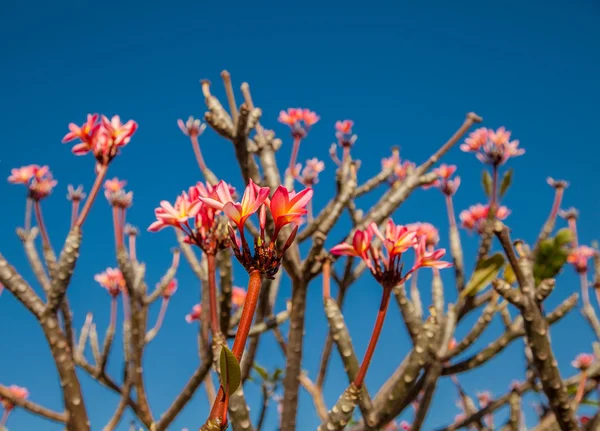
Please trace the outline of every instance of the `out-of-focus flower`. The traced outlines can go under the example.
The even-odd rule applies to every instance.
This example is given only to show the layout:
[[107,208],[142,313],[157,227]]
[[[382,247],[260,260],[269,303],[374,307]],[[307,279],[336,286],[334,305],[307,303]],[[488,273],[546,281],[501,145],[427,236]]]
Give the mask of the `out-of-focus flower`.
[[551,177],[547,177],[547,184],[556,189],[564,189],[568,188],[569,184],[570,183],[564,180],[556,180]]
[[[307,160],[304,169],[302,170],[301,181],[305,186],[311,186],[318,183],[318,177],[319,173],[325,169],[324,162],[320,161],[316,158],[312,158],[314,159]],[[301,165],[297,165],[299,172]]]
[[[11,385],[8,389],[15,398],[26,399],[29,397],[29,393],[26,388],[15,385]],[[0,403],[7,412],[11,411],[14,407],[13,402],[7,399],[0,397]]]
[[412,426],[406,421],[404,420],[400,422],[399,426],[399,430],[404,431],[410,431]]
[[106,192],[110,192],[115,193],[121,191],[127,183],[128,182],[124,181],[119,180],[116,176],[112,179],[106,180],[104,184],[104,188]]
[[126,209],[132,206],[132,202],[133,196],[133,192],[125,192],[124,187],[126,185],[126,181],[120,181],[117,177],[107,180],[104,185],[105,191],[105,196],[111,205],[117,207]]
[[438,230],[431,224],[423,222],[421,223],[417,223],[407,224],[406,226],[408,229],[416,232],[417,238],[425,237],[427,246],[434,245],[438,243],[440,239]]
[[580,370],[586,370],[591,366],[595,359],[595,356],[592,354],[582,353],[578,355],[577,356],[571,363],[572,366]]
[[572,249],[567,258],[567,262],[571,264],[575,269],[579,273],[586,273],[588,269],[588,260],[594,256],[596,252],[593,248],[586,246],[579,246],[573,249]]
[[455,349],[457,345],[457,342],[455,338],[453,338],[449,341],[448,346],[448,351],[451,351]]
[[243,305],[246,297],[247,291],[243,288],[234,286],[232,289],[232,294],[231,298],[233,306],[238,307],[244,306]]
[[85,199],[86,195],[83,191],[83,186],[81,185],[77,186],[77,188],[74,188],[70,183],[68,186],[67,200],[74,202],[79,202]]
[[504,127],[500,127],[495,131],[491,129],[480,128],[471,133],[460,147],[463,152],[475,152],[478,159],[483,163],[494,165],[498,166],[504,164],[509,158],[519,156],[524,154],[526,150],[518,148],[519,140],[510,141],[511,132],[507,131]]
[[357,139],[357,135],[352,135],[352,128],[354,125],[354,121],[346,119],[348,120],[338,121],[335,123],[336,137],[338,141],[339,146],[343,148],[350,147],[354,144]]
[[9,182],[15,184],[25,184],[28,188],[28,196],[35,201],[39,201],[49,195],[58,182],[53,178],[48,166],[41,166],[32,164],[11,170],[11,175],[8,179]]
[[[461,212],[459,216],[463,227],[470,230],[474,230],[480,232],[482,220],[483,221],[487,219],[489,211],[489,206],[480,204],[476,204]],[[511,213],[506,206],[500,206],[496,211],[496,219],[503,220]]]
[[194,321],[199,321],[200,319],[201,314],[202,310],[201,304],[197,304],[195,305],[194,305],[191,312],[185,316],[185,320],[189,323],[191,323]]
[[187,224],[188,223],[188,219],[193,218],[198,214],[202,202],[198,200],[192,202],[186,192],[183,192],[176,200],[175,204],[171,205],[168,201],[161,201],[159,208],[155,209],[155,215],[157,220],[149,226],[148,231],[155,232],[169,226],[173,226],[182,229],[182,225]]
[[584,415],[580,416],[579,415],[579,420],[581,425],[584,426],[588,424],[591,420],[592,419],[588,416]]
[[491,401],[492,397],[491,393],[488,391],[482,391],[484,392],[479,392],[476,394],[479,404],[481,408],[485,408],[489,403]]
[[177,279],[172,279],[165,288],[162,293],[162,297],[167,300],[170,299],[173,294],[177,291],[178,285]]
[[206,127],[206,124],[201,123],[200,119],[196,119],[191,115],[185,123],[182,119],[178,119],[177,123],[182,132],[187,136],[200,136],[204,131]]
[[299,139],[304,138],[312,126],[318,122],[320,118],[316,113],[307,109],[297,108],[290,108],[286,111],[281,110],[278,118],[278,122],[288,125],[291,129],[293,137]]
[[451,179],[452,175],[456,172],[457,167],[454,165],[447,165],[443,164],[433,171],[439,177],[430,184],[422,186],[425,190],[426,188],[435,187],[439,189],[443,194],[451,196],[455,194],[457,190],[460,185],[460,178],[461,177],[457,176]]
[[372,240],[375,233],[373,229],[373,225],[369,225],[366,230],[357,230],[354,234],[352,244],[349,244],[344,242],[335,246],[331,249],[331,253],[335,255],[342,255],[359,257],[364,260],[369,267],[372,267],[370,259],[367,253],[370,249]]
[[293,191],[289,192],[284,186],[279,186],[274,193],[270,201],[270,209],[275,225],[275,229],[272,238],[276,238],[280,230],[286,225],[291,223],[295,223],[303,216],[307,213],[306,206],[313,196],[313,189],[307,188],[297,193]]
[[95,275],[94,280],[107,290],[112,297],[117,297],[123,290],[124,292],[126,288],[126,284],[123,275],[119,269],[113,268],[108,268],[103,272]]

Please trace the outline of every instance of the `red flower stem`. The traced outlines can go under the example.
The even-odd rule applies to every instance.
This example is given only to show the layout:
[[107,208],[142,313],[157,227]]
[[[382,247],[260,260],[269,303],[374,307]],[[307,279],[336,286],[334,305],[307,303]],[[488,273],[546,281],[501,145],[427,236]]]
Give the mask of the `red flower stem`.
[[495,215],[498,199],[498,167],[495,163],[492,167],[492,192],[490,200],[490,212]]
[[73,200],[72,202],[71,221],[71,228],[74,226],[78,216],[79,206],[79,200]]
[[573,238],[572,241],[572,246],[573,248],[577,248],[578,244],[576,219],[573,217],[569,217],[568,220],[568,225],[572,233]]
[[[250,329],[257,305],[262,281],[262,276],[259,271],[255,270],[250,272],[246,298],[242,309],[242,313],[232,348],[232,352],[238,361],[241,361],[242,355]],[[210,413],[209,419],[215,419],[221,416],[222,424],[226,424],[226,415],[229,398],[225,396],[224,387],[221,385]]]
[[576,394],[574,400],[575,405],[579,404],[583,398],[585,390],[586,383],[587,377],[587,370],[582,370],[580,375],[580,379]]
[[217,311],[217,303],[216,280],[216,256],[214,252],[209,252],[211,253],[207,253],[208,273],[209,298],[210,306],[211,328],[213,335],[213,340],[219,334],[221,333]]
[[27,197],[26,202],[25,215],[24,228],[26,232],[29,232],[31,227],[31,223],[32,203],[32,199],[29,197]]
[[158,332],[160,329],[164,320],[164,319],[167,309],[169,301],[168,299],[163,298],[157,319],[157,320],[153,329],[154,333]]
[[128,240],[130,258],[134,261],[137,260],[136,257],[136,235],[132,234],[130,234]]
[[0,427],[4,428],[7,421],[8,417],[10,413],[10,410],[6,409],[5,410],[0,420]]
[[74,227],[80,228],[84,222],[98,193],[107,172],[107,165],[100,165],[95,181],[89,195],[79,216],[76,222]]
[[117,251],[124,249],[123,236],[121,230],[122,227],[120,223],[119,210],[118,206],[113,206],[113,220],[115,240],[115,243]]
[[378,340],[382,329],[386,313],[389,305],[392,288],[390,287],[384,287],[380,307],[372,334],[369,344],[362,363],[354,381],[354,385],[358,388],[361,388],[364,382],[365,376],[373,355]]
[[550,218],[551,220],[555,220],[557,216],[561,206],[562,200],[564,193],[564,188],[559,186],[556,190],[554,201],[551,209]]
[[39,201],[34,201],[34,208],[37,222],[40,232],[42,238],[42,242],[44,247],[50,249],[51,247],[47,231],[46,230],[43,218]]
[[330,289],[331,268],[331,264],[330,260],[326,258],[323,263],[322,267],[323,285],[323,300],[329,299],[331,294]]
[[289,175],[293,176],[294,174],[294,170],[299,150],[300,143],[302,139],[298,137],[294,137],[293,148],[290,160],[289,169]]
[[204,172],[207,168],[202,155],[201,152],[199,144],[198,136],[192,135],[190,138],[196,159],[201,171]]
[[114,295],[111,299],[110,316],[109,327],[113,329],[113,331],[116,326],[117,314],[117,300],[115,296]]
[[129,297],[126,291],[122,291],[123,308],[124,320],[129,322],[130,318],[129,298]]

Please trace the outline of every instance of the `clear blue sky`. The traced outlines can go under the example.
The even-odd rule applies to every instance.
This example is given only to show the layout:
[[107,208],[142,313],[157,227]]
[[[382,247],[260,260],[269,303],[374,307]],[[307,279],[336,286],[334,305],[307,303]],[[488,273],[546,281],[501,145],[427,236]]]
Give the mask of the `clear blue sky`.
[[[12,167],[30,163],[49,164],[59,182],[54,195],[43,204],[54,247],[61,245],[69,225],[69,205],[65,198],[67,183],[92,185],[93,159],[75,157],[60,141],[70,121],[82,122],[89,111],[137,120],[140,129],[108,173],[127,180],[136,197],[128,219],[143,229],[153,221],[153,207],[201,178],[188,143],[176,126],[176,119],[205,112],[198,80],[211,79],[216,95],[224,97],[218,72],[229,69],[237,89],[242,81],[250,82],[255,102],[264,110],[263,125],[275,129],[284,142],[278,159],[283,167],[291,151],[287,129],[275,121],[279,110],[293,105],[311,108],[322,118],[301,148],[300,160],[318,156],[328,164],[315,191],[315,206],[320,209],[331,195],[334,169],[327,155],[336,119],[353,118],[359,138],[353,154],[364,162],[358,177],[364,179],[374,172],[392,144],[402,146],[401,156],[421,162],[452,133],[470,110],[483,116],[488,127],[507,126],[528,153],[512,162],[516,183],[504,201],[513,211],[508,220],[516,236],[533,241],[551,205],[552,191],[544,182],[547,175],[571,181],[564,203],[581,209],[580,238],[585,244],[600,235],[594,223],[600,215],[597,178],[600,57],[600,5],[592,0],[483,2],[468,0],[451,5],[442,1],[412,2],[199,2],[96,2],[67,0],[52,2],[5,2],[1,8],[2,65],[0,69],[1,179],[0,251],[32,282],[14,228],[22,224],[24,190],[5,181]],[[185,324],[184,316],[198,298],[198,285],[184,262],[179,275],[180,285],[162,330],[146,351],[145,369],[150,400],[156,417],[166,408],[197,365],[195,326]],[[6,291],[0,298],[0,383],[28,386],[32,400],[59,410],[59,386],[47,345],[36,321]],[[115,263],[109,207],[103,197],[96,202],[85,229],[82,253],[69,293],[77,328],[92,310],[102,338],[108,320],[109,295],[92,280],[94,274]],[[393,303],[367,382],[373,394],[411,348],[396,307]],[[363,356],[381,292],[368,276],[351,289],[345,314],[358,352]],[[484,368],[460,377],[469,392],[486,389],[503,394],[512,378],[523,378],[521,341]],[[593,336],[576,310],[551,332],[563,375],[574,374],[568,362],[578,353],[589,350]],[[434,190],[418,192],[396,215],[398,222],[429,221],[441,227],[443,246],[447,246],[446,216],[441,195]],[[314,379],[326,330],[318,280],[309,291],[305,368]],[[176,244],[171,231],[157,234],[142,233],[138,253],[148,266],[148,284],[153,287],[169,264],[169,249]],[[463,183],[456,198],[457,211],[484,199],[479,182],[481,166],[475,158],[454,149],[444,161],[458,164]],[[208,163],[217,175],[239,186],[231,145],[209,130],[200,140]],[[111,415],[118,399],[81,374],[93,429],[101,429]],[[446,380],[439,388],[425,429],[448,423],[456,413],[453,390]],[[208,404],[201,389],[172,427],[196,429],[205,420]],[[330,407],[347,383],[336,352],[324,392]],[[11,431],[62,429],[18,410],[9,421]],[[556,304],[579,287],[572,270],[567,268],[548,304]],[[298,430],[313,429],[317,423],[309,397],[302,392]],[[261,346],[258,359],[264,365],[284,364],[269,334]],[[119,339],[108,369],[113,376],[121,375]],[[469,269],[477,240],[464,234]],[[477,347],[496,337],[502,327],[495,323]],[[280,310],[291,293],[285,281],[278,306]],[[247,277],[236,263],[236,283],[244,285]],[[336,241],[349,227],[345,218],[331,241]],[[267,429],[274,429],[276,411],[272,407]],[[246,392],[250,399],[259,395],[250,383]],[[453,297],[453,286],[446,276],[447,296]],[[457,334],[464,334],[469,326],[466,321]],[[259,414],[255,400],[252,416]]]

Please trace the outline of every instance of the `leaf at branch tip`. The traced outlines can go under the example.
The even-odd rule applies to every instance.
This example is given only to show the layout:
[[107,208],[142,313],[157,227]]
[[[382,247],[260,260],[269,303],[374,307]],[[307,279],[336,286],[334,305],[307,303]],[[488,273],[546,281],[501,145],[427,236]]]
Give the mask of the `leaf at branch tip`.
[[492,178],[489,172],[485,170],[484,169],[482,176],[482,186],[485,193],[487,197],[490,197],[492,193]]
[[505,266],[503,276],[504,280],[510,285],[514,284],[517,280],[516,281],[516,276],[511,266],[508,262]]
[[277,368],[274,372],[271,378],[272,383],[273,382],[277,382],[280,378],[283,372],[283,370],[279,368]]
[[266,380],[265,381],[269,379],[269,375],[266,369],[255,362],[253,365],[254,370],[257,372],[262,379],[262,380]]
[[221,383],[225,391],[227,391],[229,395],[233,394],[238,388],[241,382],[241,372],[240,365],[233,353],[229,350],[227,346],[223,345],[220,356],[220,365]]
[[571,229],[567,228],[563,228],[558,231],[555,236],[554,239],[555,244],[559,246],[562,246],[570,244],[572,240],[572,233]]
[[500,189],[499,191],[500,197],[503,197],[507,191],[510,186],[512,182],[513,173],[513,169],[512,168],[505,172],[501,181]]
[[580,404],[585,405],[593,406],[598,407],[600,406],[600,401],[585,399],[580,402]]
[[504,255],[497,253],[489,257],[480,260],[477,265],[466,287],[461,293],[460,297],[472,296],[485,288],[497,277],[505,262]]
[[540,242],[536,255],[534,257],[534,263],[533,272],[537,284],[542,280],[548,278],[555,278],[560,272],[566,262],[568,254],[567,246],[572,241],[572,235],[568,227],[558,231],[555,237],[546,239]]

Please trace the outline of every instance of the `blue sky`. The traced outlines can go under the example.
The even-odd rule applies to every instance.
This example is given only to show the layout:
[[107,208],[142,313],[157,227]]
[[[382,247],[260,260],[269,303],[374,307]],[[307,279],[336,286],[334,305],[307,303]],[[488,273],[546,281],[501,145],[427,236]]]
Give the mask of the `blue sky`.
[[[286,128],[275,121],[279,110],[298,105],[314,110],[322,117],[300,149],[300,161],[319,156],[328,165],[315,191],[315,208],[322,208],[333,191],[334,168],[327,155],[336,119],[352,118],[359,138],[352,155],[364,162],[358,177],[364,180],[374,173],[392,145],[401,145],[401,156],[420,163],[458,128],[468,110],[479,113],[488,127],[508,126],[527,153],[510,163],[515,169],[515,184],[504,201],[513,211],[508,220],[515,236],[532,242],[551,205],[552,191],[544,181],[548,175],[570,181],[564,204],[581,210],[580,239],[584,244],[599,236],[595,222],[600,215],[596,176],[600,88],[599,5],[594,0],[505,2],[501,5],[469,0],[451,5],[447,2],[254,2],[96,2],[67,0],[51,3],[33,0],[26,5],[16,2],[2,4],[0,18],[3,65],[0,69],[1,177],[8,177],[11,168],[31,163],[49,164],[60,184],[43,206],[55,248],[60,245],[69,228],[69,206],[65,198],[67,184],[83,184],[88,191],[93,179],[93,160],[75,157],[60,141],[70,121],[81,123],[89,111],[135,119],[140,127],[130,144],[110,167],[109,175],[126,179],[135,196],[128,220],[144,229],[153,221],[153,207],[201,179],[188,142],[176,127],[176,119],[205,112],[198,80],[211,79],[215,95],[225,98],[218,73],[225,68],[231,72],[236,89],[242,81],[250,82],[255,103],[263,109],[263,125],[276,131],[285,142],[277,158],[284,167],[292,147]],[[180,288],[172,302],[163,329],[147,349],[145,360],[147,386],[155,417],[166,408],[197,365],[195,326],[186,324],[183,318],[198,298],[198,284],[184,262],[178,275]],[[60,409],[59,387],[47,345],[36,322],[6,291],[0,298],[0,383],[28,386],[32,400],[55,409]],[[85,227],[82,254],[69,293],[77,328],[90,310],[102,336],[108,320],[109,296],[93,280],[94,274],[115,263],[109,206],[103,198],[98,200]],[[366,382],[372,393],[385,381],[411,347],[394,303]],[[379,287],[366,275],[349,293],[345,314],[358,353],[364,354],[379,300]],[[22,225],[24,189],[0,181],[3,210],[0,214],[0,251],[33,282],[13,228]],[[523,378],[521,341],[485,367],[460,377],[469,392],[486,389],[503,394],[512,378]],[[553,329],[552,338],[563,375],[572,375],[570,360],[580,351],[589,351],[593,335],[576,310]],[[430,221],[442,231],[442,246],[447,246],[446,215],[440,193],[420,190],[394,215],[399,222]],[[317,279],[309,290],[305,368],[314,379],[326,328],[320,300],[320,283]],[[154,286],[169,265],[169,249],[176,244],[171,231],[143,234],[139,241],[139,256],[148,266],[148,284]],[[444,161],[458,164],[463,183],[455,200],[457,211],[482,200],[480,162],[455,148]],[[240,186],[231,145],[209,130],[200,139],[208,165],[218,176]],[[82,380],[93,429],[102,429],[116,405],[117,398],[83,375]],[[450,422],[456,413],[453,389],[446,380],[438,388],[426,430]],[[201,389],[171,428],[197,428],[207,415],[208,403]],[[8,423],[10,430],[61,430],[61,427],[16,410]],[[324,394],[331,407],[347,383],[336,352]],[[556,305],[579,287],[572,270],[567,267],[548,303]],[[284,366],[279,352],[268,334],[258,353],[261,365]],[[298,429],[312,429],[318,424],[309,397],[302,392]],[[477,239],[463,232],[468,265],[471,269]],[[108,369],[113,376],[121,375],[119,339]],[[502,326],[496,321],[471,353],[497,336]],[[256,418],[258,391],[251,382],[246,391]],[[346,217],[331,237],[329,247],[349,229]],[[289,283],[283,282],[278,306],[281,310],[290,294]],[[236,262],[235,283],[243,286],[248,278]],[[276,411],[272,405],[266,429],[275,429]],[[453,298],[451,278],[445,277],[447,296]],[[472,319],[467,319],[457,333],[465,334]],[[376,196],[360,202],[367,209]],[[421,283],[422,296],[427,297],[428,285]]]

